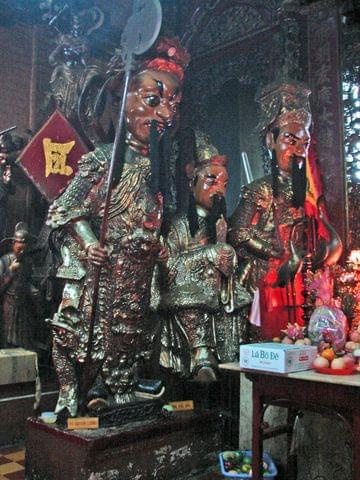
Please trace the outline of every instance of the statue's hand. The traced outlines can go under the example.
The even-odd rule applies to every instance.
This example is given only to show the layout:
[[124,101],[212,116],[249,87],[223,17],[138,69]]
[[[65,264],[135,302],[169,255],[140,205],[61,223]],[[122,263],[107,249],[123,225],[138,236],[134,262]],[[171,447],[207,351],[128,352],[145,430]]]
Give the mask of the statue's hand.
[[38,299],[40,296],[40,290],[34,286],[35,285],[30,284],[30,294],[33,299]]
[[284,249],[279,246],[277,242],[272,242],[270,254],[270,256],[274,258],[279,259],[283,257],[285,253]]
[[2,175],[2,179],[4,184],[8,184],[11,180],[11,174],[12,176],[11,167],[8,165],[7,165],[3,174]]
[[233,272],[236,266],[237,262],[237,258],[236,253],[232,246],[228,244],[223,243],[219,243],[210,247],[208,253],[208,257],[209,261],[213,263],[226,277],[230,276]]
[[14,259],[10,265],[9,264],[9,269],[11,273],[14,273],[20,266],[20,261],[19,263],[18,259]]
[[166,247],[168,246],[162,246],[158,252],[157,257],[157,261],[161,263],[165,263],[168,261],[169,257],[169,249]]
[[259,237],[253,237],[246,242],[246,247],[255,255],[265,259],[274,258],[282,258],[284,254],[283,250],[275,240],[270,242]]
[[87,256],[89,262],[96,266],[102,266],[106,263],[108,262],[109,258],[108,252],[107,252],[106,248],[102,247],[97,243],[89,245],[86,249]]

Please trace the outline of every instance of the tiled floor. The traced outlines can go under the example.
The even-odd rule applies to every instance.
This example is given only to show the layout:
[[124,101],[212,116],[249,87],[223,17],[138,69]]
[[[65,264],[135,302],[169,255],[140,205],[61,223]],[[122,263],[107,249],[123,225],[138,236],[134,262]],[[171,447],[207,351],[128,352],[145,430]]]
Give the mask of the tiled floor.
[[24,480],[25,451],[24,448],[17,447],[1,448],[0,451],[0,480]]

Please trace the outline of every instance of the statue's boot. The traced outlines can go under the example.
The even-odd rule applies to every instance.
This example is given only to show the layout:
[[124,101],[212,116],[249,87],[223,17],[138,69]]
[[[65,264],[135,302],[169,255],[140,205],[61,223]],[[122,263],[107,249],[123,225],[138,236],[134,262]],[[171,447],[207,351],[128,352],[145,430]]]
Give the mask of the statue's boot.
[[107,398],[109,395],[109,393],[105,386],[105,385],[101,377],[102,376],[98,376],[95,381],[94,384],[89,391],[87,395],[87,398],[89,401],[95,398]]
[[53,361],[59,382],[59,395],[55,411],[55,413],[59,413],[63,411],[67,412],[71,417],[75,417],[77,415],[78,407],[78,385],[75,367],[75,361],[69,357],[67,350],[60,347],[56,341],[53,342]]
[[103,410],[109,408],[110,404],[108,400],[104,398],[100,397],[98,397],[91,399],[87,404],[87,409],[89,410],[98,411]]
[[91,410],[100,410],[109,407],[113,401],[110,396],[109,392],[106,388],[101,376],[98,376],[95,381],[94,385],[90,390],[87,395],[87,402],[88,400],[87,408]]
[[218,363],[211,349],[207,347],[200,347],[194,348],[191,352],[191,358],[192,370],[191,372],[193,380],[206,383],[216,381],[217,377]]
[[186,333],[190,351],[191,360],[190,373],[191,377],[196,381],[203,382],[210,382],[218,380],[216,373],[218,363],[213,352],[216,347],[213,329],[213,318],[211,314],[200,309],[192,308],[182,309],[182,315],[181,320]]

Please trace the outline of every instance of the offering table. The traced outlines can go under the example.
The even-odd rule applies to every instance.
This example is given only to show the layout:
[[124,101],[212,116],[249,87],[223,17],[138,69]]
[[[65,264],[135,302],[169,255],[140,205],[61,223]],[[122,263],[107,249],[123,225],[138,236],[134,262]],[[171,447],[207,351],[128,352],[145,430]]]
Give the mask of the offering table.
[[[261,471],[262,467],[263,439],[286,433],[288,434],[288,445],[290,444],[292,431],[297,410],[309,410],[319,412],[331,413],[341,417],[349,429],[352,436],[353,454],[353,480],[360,480],[360,426],[360,410],[359,406],[360,394],[360,374],[346,375],[333,375],[321,374],[310,370],[284,374],[240,368],[238,363],[221,364],[220,368],[235,375],[242,373],[252,382],[253,390],[252,396],[253,404],[252,425],[253,479],[258,480],[262,478]],[[266,431],[262,421],[264,412],[268,405],[282,406],[288,409],[288,421],[286,425],[272,428]],[[295,480],[294,473],[290,468],[287,478]]]

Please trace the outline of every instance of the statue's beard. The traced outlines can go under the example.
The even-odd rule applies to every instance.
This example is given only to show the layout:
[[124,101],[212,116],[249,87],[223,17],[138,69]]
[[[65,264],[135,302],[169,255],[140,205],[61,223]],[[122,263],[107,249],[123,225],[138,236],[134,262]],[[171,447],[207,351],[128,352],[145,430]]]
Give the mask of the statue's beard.
[[[293,155],[291,160],[292,164],[291,173],[292,202],[292,206],[296,208],[303,207],[305,200],[307,183],[306,172],[306,163],[305,158]],[[279,174],[279,170],[276,159],[276,154],[273,149],[271,159],[272,185],[273,194],[274,198],[277,198],[279,194],[279,182],[278,178]]]
[[216,230],[216,223],[222,216],[226,219],[226,202],[224,197],[219,195],[215,195],[211,198],[213,200],[211,209],[210,214],[206,219],[206,227],[208,239],[209,243],[216,243],[217,239]]
[[163,146],[164,140],[160,143],[162,137],[166,137],[165,142],[168,138],[168,136],[163,135],[163,132],[160,132],[158,128],[158,122],[152,120],[150,128],[150,136],[149,153],[151,165],[151,171],[150,188],[151,192],[155,195],[161,191],[163,186],[161,181],[163,176],[163,169],[167,170],[168,163],[164,156]]
[[296,208],[303,207],[305,202],[306,190],[307,185],[306,170],[306,162],[304,158],[293,155],[292,158],[292,167],[291,171],[292,189],[293,194],[292,199],[292,205]]

